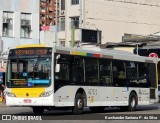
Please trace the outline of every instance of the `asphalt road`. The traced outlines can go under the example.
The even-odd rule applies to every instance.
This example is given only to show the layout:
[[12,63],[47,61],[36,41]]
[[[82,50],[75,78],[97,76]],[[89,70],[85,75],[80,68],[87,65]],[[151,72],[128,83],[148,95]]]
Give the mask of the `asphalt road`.
[[[90,108],[85,108],[84,111],[84,113],[80,115],[73,115],[71,111],[58,111],[60,110],[52,111],[45,111],[43,116],[41,117],[39,117],[43,120],[38,122],[43,122],[44,120],[48,120],[47,122],[51,123],[56,122],[62,122],[63,120],[63,123],[75,122],[79,123],[80,122],[85,122],[90,123],[91,119],[94,122],[98,123],[103,122],[111,122],[116,121],[113,123],[117,122],[130,123],[137,123],[137,121],[143,122],[144,123],[144,120],[145,120],[145,123],[152,123],[156,122],[156,123],[160,122],[160,120],[157,120],[152,117],[153,119],[144,119],[144,116],[148,116],[147,117],[152,115],[155,116],[159,116],[160,118],[160,103],[155,104],[146,106],[141,106],[137,107],[137,111],[133,112],[129,112],[127,111],[123,112],[118,108],[106,108],[104,112],[98,113],[91,113],[89,109]],[[24,116],[34,116],[34,113],[33,113],[31,108],[29,107],[9,107],[0,104],[0,114],[14,115],[19,116],[23,115]],[[117,119],[112,120],[104,119],[107,117],[113,117],[113,116],[117,117],[121,116],[124,117],[128,116],[128,117],[132,116],[137,117],[142,116],[143,118],[143,120],[139,119],[140,120],[130,119],[123,121],[125,120],[115,120]],[[81,121],[84,120],[86,121]]]

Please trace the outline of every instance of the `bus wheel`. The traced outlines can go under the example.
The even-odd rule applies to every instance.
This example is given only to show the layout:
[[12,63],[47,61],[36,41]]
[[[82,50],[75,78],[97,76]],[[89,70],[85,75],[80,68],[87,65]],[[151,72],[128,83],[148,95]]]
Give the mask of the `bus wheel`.
[[99,113],[104,111],[105,107],[101,107],[103,106],[99,107],[90,107],[90,111],[94,113]]
[[75,106],[73,108],[73,113],[76,114],[81,114],[83,111],[84,105],[84,101],[83,97],[81,93],[78,93],[75,98]]
[[122,111],[127,111],[128,110],[128,106],[121,106],[120,109]]
[[44,108],[42,107],[35,106],[37,107],[32,107],[34,114],[39,115],[43,114],[44,110]]
[[131,111],[135,111],[136,109],[137,104],[138,100],[136,94],[135,93],[131,93],[129,99],[129,103],[128,110]]

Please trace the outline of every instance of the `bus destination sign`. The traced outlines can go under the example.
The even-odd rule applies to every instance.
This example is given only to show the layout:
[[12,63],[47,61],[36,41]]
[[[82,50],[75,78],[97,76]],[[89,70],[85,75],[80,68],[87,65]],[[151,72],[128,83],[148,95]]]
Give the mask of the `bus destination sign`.
[[31,49],[33,50],[17,50],[15,51],[16,55],[30,55],[34,54],[39,55],[43,55],[47,54],[47,50],[45,49],[35,50]]
[[21,49],[11,50],[9,54],[10,56],[17,55],[15,56],[29,55],[44,55],[51,54],[51,49],[44,48],[42,49],[36,48],[34,49]]

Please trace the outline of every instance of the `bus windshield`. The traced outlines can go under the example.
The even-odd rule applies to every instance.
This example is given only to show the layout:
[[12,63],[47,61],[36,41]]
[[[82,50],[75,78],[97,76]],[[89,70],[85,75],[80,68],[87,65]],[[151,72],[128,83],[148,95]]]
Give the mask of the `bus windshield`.
[[49,86],[51,81],[51,58],[49,57],[35,57],[33,58],[13,58],[12,60],[12,58],[8,60],[8,67],[7,86],[10,87],[33,87],[37,86],[40,87]]

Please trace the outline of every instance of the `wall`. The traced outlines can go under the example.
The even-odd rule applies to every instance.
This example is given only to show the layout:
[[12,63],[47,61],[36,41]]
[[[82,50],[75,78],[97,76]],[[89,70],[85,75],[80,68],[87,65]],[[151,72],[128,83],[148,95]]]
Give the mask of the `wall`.
[[84,28],[95,29],[103,30],[102,31],[102,43],[111,42],[121,42],[122,40],[122,36],[126,33],[136,34],[143,35],[149,35],[160,31],[160,1],[158,0],[97,0],[84,0],[85,9],[84,14],[85,20],[84,18],[83,24]]
[[55,32],[53,31],[41,31],[40,34],[40,41],[42,44],[46,44],[48,46],[53,46],[53,45],[55,41]]
[[[71,1],[66,1],[65,5],[66,3],[65,18],[66,16],[65,23],[65,30],[66,28],[65,33],[66,46],[70,46],[71,36],[71,17],[79,16],[80,12],[79,10],[80,10],[79,4],[77,5],[71,5]],[[78,38],[76,35],[75,38],[75,40],[79,40],[79,35]],[[75,35],[78,33],[78,31],[74,32],[77,33]]]
[[[2,31],[3,15],[3,11],[10,11],[14,12],[13,19],[13,37],[2,37],[3,43],[3,51],[5,51],[9,49],[7,48],[12,48],[18,45],[22,45],[31,43],[34,44],[39,43],[39,2],[36,0],[0,0],[0,36],[2,36]],[[28,38],[20,38],[20,18],[21,12],[26,13],[31,13],[31,38],[27,39]]]

